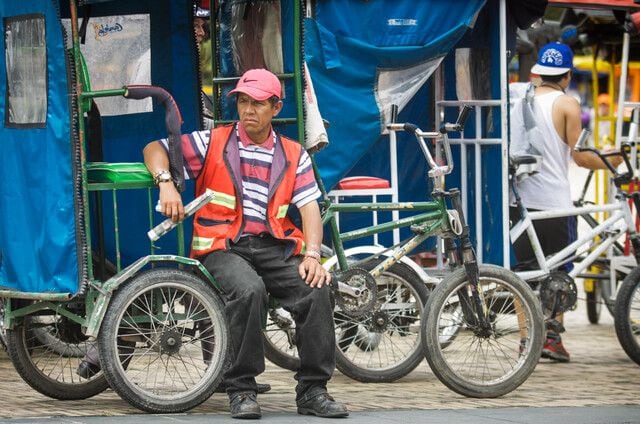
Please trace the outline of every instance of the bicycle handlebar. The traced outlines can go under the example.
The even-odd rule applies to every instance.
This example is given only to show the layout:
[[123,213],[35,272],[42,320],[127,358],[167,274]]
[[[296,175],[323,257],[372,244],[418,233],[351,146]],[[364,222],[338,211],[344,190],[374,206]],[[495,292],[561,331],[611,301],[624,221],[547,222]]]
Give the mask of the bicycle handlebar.
[[[461,132],[463,129],[472,107],[464,104],[455,123],[445,123],[441,125],[439,131],[429,132],[422,131],[419,127],[411,123],[397,123],[393,122],[387,125],[388,131],[404,131],[415,136],[422,151],[431,169],[428,173],[430,177],[438,177],[449,174],[453,169],[453,165],[451,149],[447,135],[448,132]],[[445,154],[445,160],[444,165],[438,165],[433,158],[424,138],[432,138],[438,140],[442,140],[442,144]]]
[[[622,143],[620,149],[611,151],[604,153],[597,149],[590,147],[586,147],[585,144],[591,133],[592,132],[585,128],[581,132],[574,149],[577,152],[590,152],[598,156],[613,175],[614,184],[618,187],[622,184],[630,182],[633,176],[632,166],[629,159],[629,154],[631,150],[631,146],[626,143]],[[609,162],[608,157],[618,156],[622,157],[627,169],[625,173],[619,173],[615,167]]]
[[184,190],[184,182],[183,159],[181,140],[181,132],[182,118],[177,104],[171,94],[161,87],[146,85],[129,85],[124,87],[125,91],[123,97],[138,100],[150,97],[155,100],[165,108],[165,127],[166,127],[169,145],[170,172],[177,189],[181,192]]

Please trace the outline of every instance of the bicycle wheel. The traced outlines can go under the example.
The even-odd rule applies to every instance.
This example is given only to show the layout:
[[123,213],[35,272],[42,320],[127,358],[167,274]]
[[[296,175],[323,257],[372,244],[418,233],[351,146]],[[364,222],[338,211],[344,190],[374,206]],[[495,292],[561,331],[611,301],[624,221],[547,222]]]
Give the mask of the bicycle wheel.
[[[416,368],[423,358],[419,333],[422,310],[429,296],[429,290],[426,284],[406,266],[397,262],[376,279],[378,290],[378,297],[374,311],[370,314],[357,318],[349,318],[337,309],[334,315],[338,348],[336,352],[336,365],[341,372],[349,377],[362,382],[392,382],[408,374]],[[382,259],[376,259],[361,265],[364,269],[373,269]]]
[[[79,325],[59,316],[50,317],[27,317],[12,330],[7,330],[7,352],[17,372],[32,388],[46,396],[60,400],[75,400],[84,399],[97,395],[108,388],[108,384],[103,373],[99,372],[88,380],[76,374],[76,370],[90,343],[96,342],[86,338],[82,333]],[[66,347],[60,350],[61,343]],[[41,336],[47,334],[47,339]]]
[[640,365],[640,268],[635,268],[625,279],[618,292],[616,300],[614,319],[616,334],[619,341],[624,350],[633,361]]
[[592,284],[592,289],[588,291],[585,291],[586,295],[586,305],[587,315],[588,319],[591,324],[598,324],[603,302],[601,291],[601,282],[594,280],[590,280],[589,282],[585,281],[585,288],[588,284]]
[[297,371],[300,365],[300,361],[295,340],[295,322],[290,313],[280,307],[269,309],[266,326],[263,332],[263,344],[266,358],[276,365],[282,368],[293,371]]
[[[533,371],[540,357],[543,341],[544,329],[543,316],[539,302],[530,288],[513,272],[494,266],[479,266],[480,293],[491,324],[489,331],[480,329],[468,312],[468,303],[461,301],[460,293],[468,299],[468,282],[464,268],[459,269],[444,279],[431,293],[424,312],[421,331],[424,353],[432,370],[442,383],[455,392],[470,397],[483,398],[498,397],[510,392],[522,384]],[[448,332],[451,326],[458,329],[456,337],[448,340],[446,346],[440,343],[443,333]],[[465,313],[455,313],[460,307]]]
[[105,375],[112,388],[125,400],[139,409],[154,413],[172,413],[186,411],[200,404],[210,397],[222,378],[229,341],[228,327],[224,315],[222,301],[212,288],[194,275],[180,270],[156,268],[141,274],[126,283],[115,292],[106,312],[98,338],[100,352]]

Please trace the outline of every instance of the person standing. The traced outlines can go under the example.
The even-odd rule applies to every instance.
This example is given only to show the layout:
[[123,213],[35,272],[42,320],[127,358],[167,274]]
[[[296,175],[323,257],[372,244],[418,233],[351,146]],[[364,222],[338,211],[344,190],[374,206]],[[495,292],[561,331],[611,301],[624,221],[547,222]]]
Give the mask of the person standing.
[[[529,210],[534,211],[558,209],[569,209],[573,207],[568,174],[570,161],[573,160],[578,166],[594,170],[607,168],[599,157],[590,152],[578,152],[574,149],[581,132],[581,109],[578,100],[565,93],[571,82],[573,63],[573,54],[569,46],[561,43],[549,43],[541,48],[537,62],[531,69],[531,73],[540,76],[540,83],[534,88],[533,107],[533,114],[540,137],[536,146],[541,148],[542,162],[539,172],[518,182],[517,189],[524,206]],[[558,252],[575,240],[577,235],[575,216],[538,220],[533,223],[545,257]],[[570,355],[563,345],[561,337],[556,331],[548,330],[541,356],[561,362],[569,362]],[[513,242],[514,251],[518,264],[535,263],[535,255],[526,233]],[[516,223],[520,217],[518,208],[510,207],[510,220]],[[615,167],[621,163],[621,157],[611,157],[610,161]],[[561,324],[563,319],[561,314],[557,319]]]

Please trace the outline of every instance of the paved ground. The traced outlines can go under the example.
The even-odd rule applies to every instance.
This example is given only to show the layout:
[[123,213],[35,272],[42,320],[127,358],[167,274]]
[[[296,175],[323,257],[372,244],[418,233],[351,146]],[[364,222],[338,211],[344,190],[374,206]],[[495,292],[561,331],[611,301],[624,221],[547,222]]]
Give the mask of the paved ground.
[[[613,319],[604,309],[600,325],[592,325],[587,322],[582,299],[579,309],[567,314],[567,331],[564,343],[572,355],[572,361],[566,365],[542,361],[527,382],[517,390],[499,399],[482,400],[465,398],[450,391],[437,380],[424,361],[410,376],[389,384],[366,384],[355,382],[337,372],[330,385],[330,390],[336,398],[348,404],[355,422],[373,422],[366,417],[378,416],[381,422],[400,420],[407,422],[425,421],[436,422],[466,421],[475,422],[594,422],[640,422],[640,367],[631,361],[619,346],[613,327]],[[32,390],[16,373],[6,355],[0,354],[0,418],[21,418],[18,422],[33,422],[36,417],[60,417],[38,422],[60,422],[65,416],[64,422],[89,422],[69,417],[119,416],[139,413],[110,390],[89,400],[66,402],[49,399]],[[267,370],[258,381],[272,383],[272,392],[259,396],[266,418],[284,423],[295,416],[293,374],[269,364]],[[180,421],[188,416],[188,422],[198,422],[206,416],[217,421],[227,415],[227,400],[225,395],[217,394],[186,416],[165,417],[161,420]],[[570,413],[572,407],[606,407],[593,409],[577,408]],[[88,419],[93,423],[101,421]]]

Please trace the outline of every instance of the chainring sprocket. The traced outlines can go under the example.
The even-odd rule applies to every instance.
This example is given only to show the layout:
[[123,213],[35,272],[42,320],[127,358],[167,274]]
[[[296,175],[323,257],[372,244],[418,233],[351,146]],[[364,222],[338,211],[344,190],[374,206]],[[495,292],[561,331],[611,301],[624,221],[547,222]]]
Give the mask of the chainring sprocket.
[[335,295],[336,302],[342,313],[350,317],[359,317],[372,312],[376,304],[377,296],[377,286],[376,281],[367,270],[360,268],[355,267],[342,271],[334,275],[332,285]]

